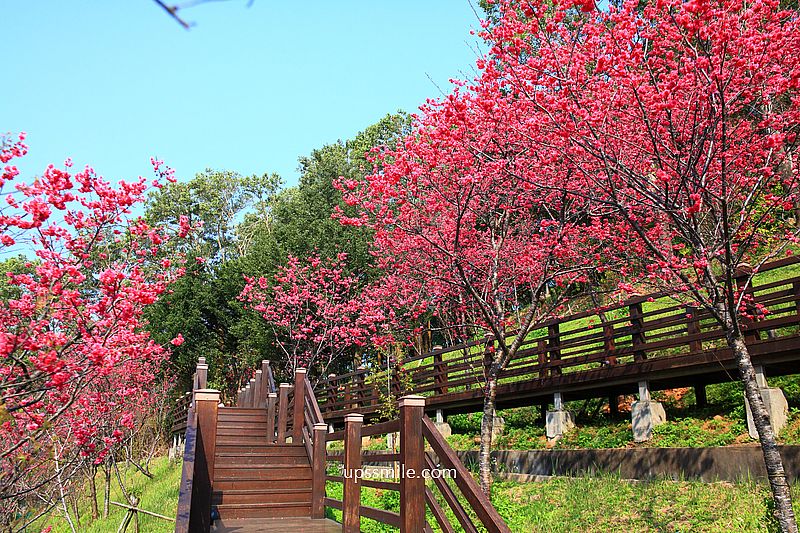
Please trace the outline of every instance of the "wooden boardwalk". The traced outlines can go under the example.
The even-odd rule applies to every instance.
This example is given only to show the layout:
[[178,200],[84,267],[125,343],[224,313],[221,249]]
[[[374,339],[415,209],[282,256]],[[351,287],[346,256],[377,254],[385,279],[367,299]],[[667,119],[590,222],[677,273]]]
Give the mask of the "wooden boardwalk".
[[313,520],[309,518],[302,518],[266,519],[223,520],[215,522],[211,529],[211,533],[283,533],[287,532],[300,533],[340,533],[342,529],[341,524],[330,520]]
[[[537,326],[498,380],[497,407],[502,408],[550,404],[558,392],[564,401],[611,397],[637,393],[639,382],[648,381],[650,391],[695,386],[699,397],[704,395],[705,385],[737,380],[737,365],[720,326],[708,313],[670,295],[654,294],[641,296],[603,310],[602,316],[593,310],[543,322]],[[745,339],[754,364],[762,367],[766,375],[775,376],[800,373],[800,276],[795,275],[800,258],[793,256],[763,266],[759,272],[773,271],[769,282],[749,284],[746,289],[752,299],[746,305],[755,316],[756,305],[767,311],[765,315],[744,322]],[[427,411],[442,410],[444,415],[479,411],[483,405],[484,352],[493,347],[493,339],[487,338],[406,357],[403,362],[404,378],[393,372],[390,384],[395,395],[411,393],[427,396]],[[317,387],[320,408],[326,421],[340,427],[347,413],[359,413],[372,420],[381,414],[387,378],[371,379],[381,368],[360,367],[353,372],[323,378]]]

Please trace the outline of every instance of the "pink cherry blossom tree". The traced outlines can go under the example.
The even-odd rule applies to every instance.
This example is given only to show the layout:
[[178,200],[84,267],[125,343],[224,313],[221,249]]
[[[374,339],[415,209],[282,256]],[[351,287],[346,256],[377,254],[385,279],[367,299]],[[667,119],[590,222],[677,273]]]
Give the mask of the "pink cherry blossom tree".
[[[442,316],[460,316],[461,322],[448,324],[461,338],[491,336],[480,373],[484,396],[480,454],[481,487],[488,493],[491,484],[490,455],[497,386],[504,372],[536,325],[563,312],[565,302],[582,288],[591,287],[590,277],[601,273],[615,263],[607,242],[625,240],[604,206],[560,189],[552,191],[529,185],[550,162],[537,156],[527,135],[514,126],[524,119],[513,106],[513,99],[497,90],[497,85],[464,87],[462,83],[452,95],[424,106],[413,133],[395,146],[376,154],[379,169],[362,182],[341,180],[346,202],[359,210],[357,216],[338,215],[345,224],[366,225],[374,232],[374,251],[380,267],[393,274],[385,280],[394,282],[396,290],[412,288],[424,297],[424,306]],[[547,177],[552,185],[571,177],[564,173]]]
[[[5,194],[5,206],[0,212],[0,252],[25,250],[34,255],[23,272],[9,274],[8,284],[16,288],[16,296],[0,300],[0,500],[16,505],[4,505],[0,518],[7,525],[14,521],[16,512],[37,491],[46,491],[67,472],[74,472],[80,461],[100,461],[125,434],[143,403],[166,351],[152,342],[143,328],[142,309],[155,301],[181,271],[159,255],[159,247],[169,236],[158,228],[149,227],[130,212],[142,200],[150,184],[144,179],[110,185],[89,168],[72,173],[70,161],[62,170],[50,165],[41,176],[29,182],[21,182],[13,160],[25,154],[24,135],[15,140],[5,136],[0,142],[0,188]],[[171,179],[170,171],[156,167],[160,177],[151,184],[158,186],[162,178]]]
[[291,376],[296,368],[306,368],[316,376],[322,376],[339,363],[350,348],[363,345],[367,334],[363,324],[359,324],[360,308],[357,277],[347,273],[345,268],[346,254],[340,254],[334,258],[322,258],[314,254],[303,260],[289,255],[286,265],[280,268],[273,278],[246,278],[246,285],[239,298],[263,316],[272,329],[277,346],[284,358],[284,371]]
[[759,390],[745,337],[746,321],[764,317],[764,309],[754,305],[747,291],[761,264],[787,253],[798,240],[797,209],[799,183],[796,162],[797,132],[800,121],[800,30],[797,12],[782,9],[780,1],[760,0],[753,2],[660,0],[644,4],[628,1],[601,11],[591,2],[542,4],[499,2],[499,22],[483,32],[491,47],[490,60],[482,63],[482,83],[513,96],[516,109],[527,118],[514,126],[532,139],[538,152],[555,163],[543,175],[573,172],[574,179],[556,186],[540,181],[536,186],[569,192],[603,204],[624,221],[624,228],[639,242],[635,248],[621,249],[633,274],[623,286],[631,290],[666,290],[679,293],[718,322],[737,362],[749,407],[753,413],[775,502],[775,515],[784,531],[797,531],[789,490],[770,420]]

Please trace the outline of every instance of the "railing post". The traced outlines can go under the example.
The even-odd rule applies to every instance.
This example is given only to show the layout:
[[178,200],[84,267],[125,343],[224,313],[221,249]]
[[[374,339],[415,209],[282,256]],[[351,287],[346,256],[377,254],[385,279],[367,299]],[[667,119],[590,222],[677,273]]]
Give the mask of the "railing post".
[[[549,362],[558,361],[561,359],[560,334],[559,324],[557,323],[548,326]],[[561,368],[558,364],[550,367],[550,376],[561,376]]]
[[[448,386],[447,363],[443,358],[443,354],[439,352],[433,354],[434,364],[435,378],[434,380],[437,387],[436,390],[437,394],[446,394],[448,391]],[[434,351],[442,350],[442,346],[433,346]]]
[[796,281],[792,283],[792,289],[793,295],[796,314],[800,315],[800,282]]
[[199,510],[204,518],[204,523],[210,523],[212,499],[212,486],[214,477],[216,433],[218,408],[220,397],[219,391],[208,389],[200,389],[195,392],[195,407],[197,415],[197,428],[194,483],[198,484],[197,488],[200,492],[197,500],[202,503],[202,509]]
[[263,406],[263,402],[264,398],[262,397],[263,389],[263,373],[261,369],[256,370],[254,389],[254,403],[253,407],[259,408]]
[[248,387],[249,387],[248,404],[249,405],[245,406],[250,408],[255,407],[256,395],[257,390],[256,387],[256,379],[251,377]]
[[273,444],[276,438],[275,424],[277,397],[277,393],[271,392],[267,394],[266,408],[267,406],[267,429],[268,443]]
[[313,450],[312,473],[312,496],[311,519],[324,519],[324,500],[326,492],[326,451],[327,425],[324,423],[315,423],[313,427]]
[[303,434],[302,431],[304,424],[305,394],[305,384],[307,369],[299,368],[295,370],[294,398],[292,444],[302,443]]
[[262,383],[263,389],[262,400],[265,401],[269,393],[274,391],[271,390],[272,374],[270,366],[270,362],[267,360],[262,360]]
[[360,502],[361,484],[359,478],[361,471],[361,445],[362,441],[361,432],[363,421],[363,414],[350,414],[345,416],[345,427],[343,475],[344,479],[343,500],[343,512],[342,529],[343,533],[360,533]]
[[207,381],[208,367],[205,356],[198,358],[198,363],[196,367],[197,385],[198,389],[207,389]]
[[425,480],[423,476],[425,465],[423,422],[425,398],[421,396],[405,396],[399,399],[400,421],[400,463],[401,467],[400,486],[400,510],[401,522],[400,529],[401,533],[416,533],[424,531],[426,526],[425,513]]
[[607,353],[606,361],[609,365],[613,365],[617,364],[615,340],[614,337],[614,329],[612,325],[604,324],[603,327],[604,348]]
[[244,389],[240,388],[238,391],[237,396],[237,400],[235,405],[238,407],[242,407],[243,405],[243,399]]
[[[685,311],[687,320],[687,334],[689,337],[699,335],[701,331],[699,323],[699,319],[697,315],[700,309],[701,308],[689,305],[685,307]],[[689,341],[690,352],[697,352],[702,351],[702,341],[698,339]]]
[[[326,395],[327,401],[325,402],[332,406],[333,406],[337,396],[336,391],[336,374],[330,373],[327,378],[326,389]],[[334,409],[333,407],[330,408]]]
[[362,365],[357,367],[357,373],[355,377],[356,387],[355,394],[354,394],[357,404],[356,402],[355,408],[363,407],[367,405],[365,402],[365,383],[366,367]]
[[546,339],[540,339],[537,343],[537,363],[539,368],[538,377],[541,379],[547,376],[545,365],[547,360],[547,343]]
[[634,352],[634,362],[644,361],[646,358],[646,354],[643,348],[645,343],[644,330],[643,309],[641,301],[629,305],[629,314],[632,330],[631,334],[632,338],[632,345]]
[[291,385],[287,383],[281,383],[279,387],[278,406],[278,417],[277,440],[277,444],[286,444],[286,436],[288,412],[288,392]]

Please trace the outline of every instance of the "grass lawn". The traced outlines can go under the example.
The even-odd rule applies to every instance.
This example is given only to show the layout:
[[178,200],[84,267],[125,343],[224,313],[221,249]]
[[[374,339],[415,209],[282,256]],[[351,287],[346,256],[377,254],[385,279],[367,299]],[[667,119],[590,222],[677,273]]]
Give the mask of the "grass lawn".
[[[768,511],[769,493],[766,484],[746,483],[708,483],[669,480],[632,483],[609,475],[591,478],[553,478],[547,481],[532,483],[496,482],[491,500],[514,532],[609,532],[648,531],[679,532],[768,532]],[[148,480],[138,472],[126,471],[127,485],[142,498],[142,508],[169,516],[175,516],[180,476],[180,463],[169,464],[165,457],[154,460],[152,468],[154,479]],[[112,506],[110,517],[89,523],[89,501],[83,500],[80,532],[116,532],[125,512]],[[398,492],[363,488],[363,505],[396,511],[400,510]],[[173,523],[144,516],[140,522],[140,530],[146,532],[172,532]],[[69,526],[55,511],[50,518],[35,525],[29,531],[38,531],[49,525],[53,532],[70,532]],[[364,518],[361,531],[368,533],[388,532],[397,530]],[[328,496],[341,500],[341,484],[328,483]],[[112,488],[112,501],[123,499],[115,482]],[[341,520],[341,513],[328,509],[330,518]],[[800,493],[795,491],[795,500],[800,499]],[[429,523],[434,524],[433,516],[429,516]]]
[[[182,466],[181,462],[170,463],[166,457],[153,458],[150,470],[154,479],[150,479],[132,468],[121,473],[128,491],[141,499],[140,508],[173,518],[176,513]],[[91,509],[88,497],[80,501],[81,525],[75,528],[82,533],[104,533],[117,531],[127,510],[111,505],[108,518],[91,521]],[[58,510],[53,510],[48,518],[42,520],[28,530],[37,532],[51,525],[53,533],[71,533],[69,525]],[[172,533],[175,523],[140,514],[140,531],[148,533]],[[111,501],[126,503],[115,476],[112,475]],[[102,517],[104,479],[102,472],[97,475],[98,504]],[[132,523],[128,530],[133,531]]]
[[[542,482],[530,483],[496,482],[493,488],[492,501],[513,532],[525,533],[658,531],[664,532],[769,532],[768,506],[769,494],[766,484],[746,483],[713,483],[670,481],[629,482],[610,476],[591,478],[555,478]],[[363,505],[399,511],[399,497],[395,491],[362,488]],[[371,520],[362,519],[362,532],[373,533],[397,531],[390,527]],[[330,483],[327,496],[341,500],[341,484]],[[341,512],[328,509],[329,517],[341,521]],[[436,523],[429,513],[428,520],[431,525]],[[457,524],[451,515],[451,523]]]

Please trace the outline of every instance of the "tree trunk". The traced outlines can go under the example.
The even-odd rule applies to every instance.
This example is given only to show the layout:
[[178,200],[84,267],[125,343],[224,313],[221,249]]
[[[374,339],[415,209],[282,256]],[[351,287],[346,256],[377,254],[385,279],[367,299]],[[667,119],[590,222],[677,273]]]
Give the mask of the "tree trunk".
[[104,494],[104,499],[103,518],[107,518],[109,514],[110,500],[111,476],[111,467],[107,460],[103,468],[105,477]]
[[742,382],[744,386],[746,399],[750,408],[761,446],[775,506],[774,515],[784,533],[797,533],[798,529],[792,505],[790,490],[786,477],[780,454],[778,450],[776,436],[770,422],[769,415],[758,387],[754,368],[746,345],[742,335],[731,332],[727,335],[727,341],[733,352],[738,365]]
[[497,382],[495,377],[490,377],[487,381],[484,398],[483,415],[481,425],[481,429],[479,459],[479,473],[481,488],[486,495],[490,495],[492,482],[491,463],[491,453],[493,426],[496,409],[496,390]]
[[99,518],[99,511],[97,499],[96,480],[97,469],[96,465],[92,465],[89,470],[89,484],[91,511],[92,520],[94,521]]

